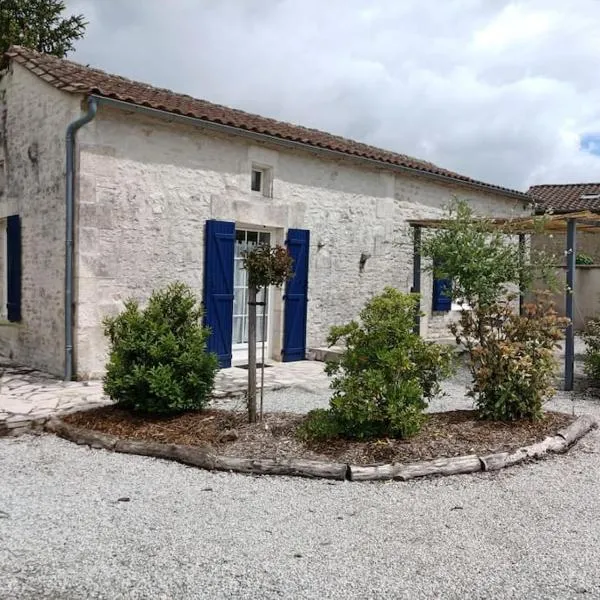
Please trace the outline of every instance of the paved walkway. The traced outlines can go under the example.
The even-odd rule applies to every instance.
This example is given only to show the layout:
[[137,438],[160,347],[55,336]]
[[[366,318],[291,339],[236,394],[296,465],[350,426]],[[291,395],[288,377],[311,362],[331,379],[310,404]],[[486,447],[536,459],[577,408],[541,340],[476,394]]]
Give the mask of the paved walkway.
[[[112,403],[103,393],[101,381],[71,382],[64,382],[47,374],[5,361],[0,363],[1,376],[0,381],[0,436],[10,434],[17,435],[37,424],[42,423],[50,416],[85,410]],[[327,379],[323,370],[323,363],[311,361],[303,361],[291,363],[275,363],[265,369],[265,389],[280,389],[295,386],[305,386],[326,385]],[[237,367],[222,370],[217,373],[213,398],[219,399],[244,395],[247,383],[247,370]],[[260,383],[260,371],[258,377]]]

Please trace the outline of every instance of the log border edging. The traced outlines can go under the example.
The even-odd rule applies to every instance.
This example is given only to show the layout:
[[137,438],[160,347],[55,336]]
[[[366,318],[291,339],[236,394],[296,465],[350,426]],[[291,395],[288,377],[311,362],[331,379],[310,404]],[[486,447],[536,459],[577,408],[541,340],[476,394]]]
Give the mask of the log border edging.
[[546,437],[543,441],[508,452],[480,456],[470,455],[412,463],[395,463],[379,465],[357,465],[293,458],[284,460],[243,458],[218,455],[206,447],[163,443],[143,440],[122,439],[116,436],[73,426],[53,416],[45,422],[45,430],[80,445],[87,445],[93,448],[171,460],[209,470],[228,471],[259,475],[281,475],[356,481],[396,480],[405,481],[419,477],[474,473],[480,471],[496,471],[528,460],[541,458],[550,453],[563,453],[579,439],[598,426],[596,419],[589,415],[583,415],[568,426],[558,431],[555,436]]

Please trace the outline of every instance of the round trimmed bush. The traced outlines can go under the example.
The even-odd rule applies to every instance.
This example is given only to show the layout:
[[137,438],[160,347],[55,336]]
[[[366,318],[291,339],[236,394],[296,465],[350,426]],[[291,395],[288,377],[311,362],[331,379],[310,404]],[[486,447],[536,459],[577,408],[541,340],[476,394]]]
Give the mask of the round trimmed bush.
[[166,414],[204,408],[209,401],[218,367],[217,355],[207,352],[206,343],[211,331],[201,325],[202,310],[190,288],[183,283],[173,283],[163,290],[153,292],[146,308],[141,309],[137,301],[131,299],[126,302],[124,311],[115,317],[107,317],[104,321],[105,332],[110,342],[109,358],[103,383],[105,393],[121,407],[152,414]]

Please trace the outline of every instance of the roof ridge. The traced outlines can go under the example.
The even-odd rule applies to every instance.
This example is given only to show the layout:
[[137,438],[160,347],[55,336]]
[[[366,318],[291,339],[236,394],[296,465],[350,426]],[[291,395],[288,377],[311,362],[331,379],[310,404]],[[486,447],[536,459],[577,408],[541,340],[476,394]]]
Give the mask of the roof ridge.
[[540,187],[570,187],[581,186],[596,185],[600,186],[600,182],[586,182],[582,183],[574,183],[544,184],[539,184],[531,185],[529,189]]
[[324,131],[267,117],[222,105],[125,77],[66,59],[41,53],[21,46],[12,45],[3,56],[2,65],[8,60],[13,59],[49,84],[67,93],[87,93],[194,118],[301,144],[309,147],[320,148],[359,158],[372,160],[384,165],[391,165],[434,176],[526,199],[528,193],[493,184],[489,184],[446,169],[431,162]]

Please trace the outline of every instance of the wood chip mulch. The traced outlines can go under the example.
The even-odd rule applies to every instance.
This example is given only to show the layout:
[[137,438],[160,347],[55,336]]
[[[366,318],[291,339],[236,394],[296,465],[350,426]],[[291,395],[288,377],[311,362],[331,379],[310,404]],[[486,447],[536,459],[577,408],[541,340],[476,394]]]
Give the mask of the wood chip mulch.
[[301,458],[361,464],[400,462],[412,462],[472,454],[484,455],[490,453],[515,450],[556,434],[558,430],[574,421],[575,417],[562,413],[546,412],[543,419],[535,422],[524,420],[508,424],[478,420],[475,411],[455,411],[430,414],[420,433],[407,440],[385,439],[366,441],[338,439],[317,443],[304,443],[295,436],[296,429],[305,420],[305,415],[285,413],[266,413],[262,424],[248,425],[245,413],[217,410],[190,412],[167,418],[150,418],[133,414],[111,406],[64,416],[64,422],[124,438],[208,447],[217,454],[251,458]]

